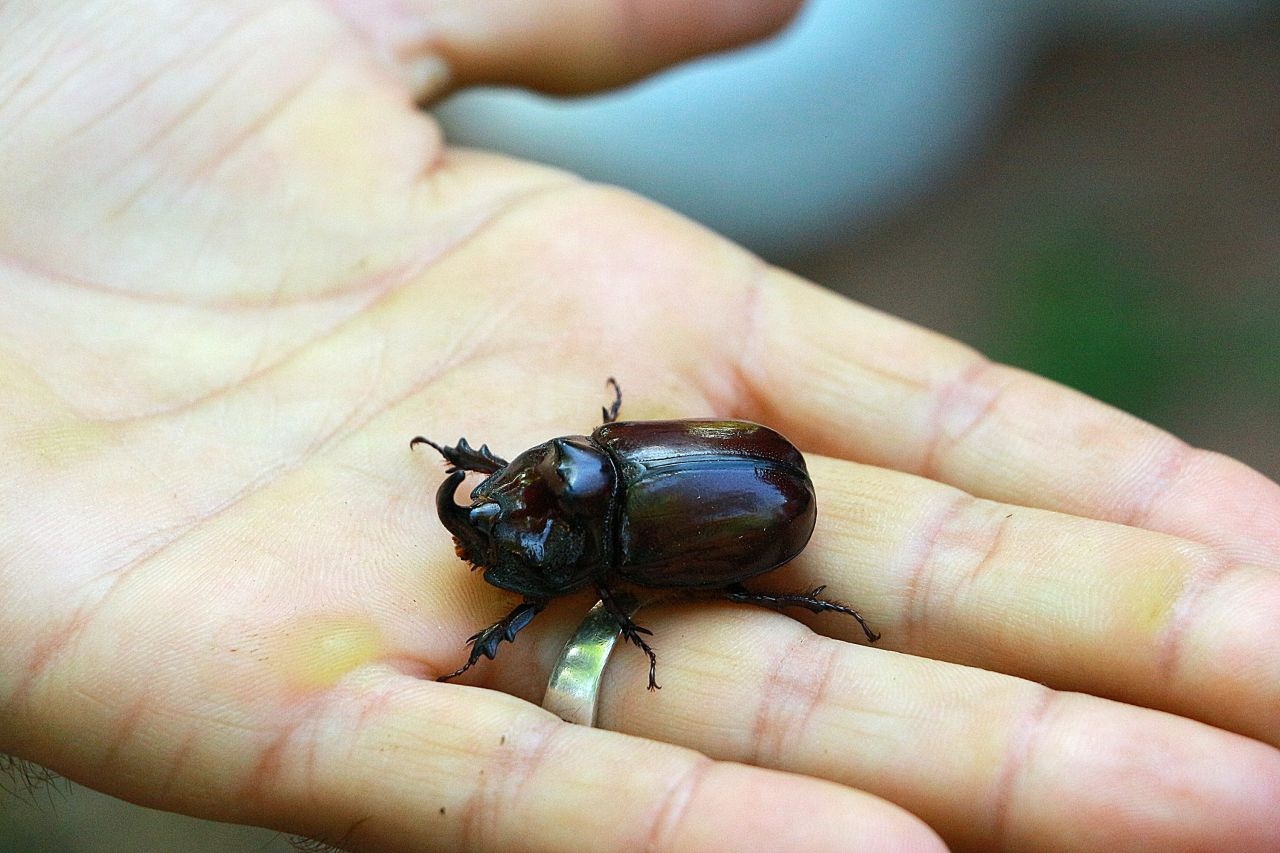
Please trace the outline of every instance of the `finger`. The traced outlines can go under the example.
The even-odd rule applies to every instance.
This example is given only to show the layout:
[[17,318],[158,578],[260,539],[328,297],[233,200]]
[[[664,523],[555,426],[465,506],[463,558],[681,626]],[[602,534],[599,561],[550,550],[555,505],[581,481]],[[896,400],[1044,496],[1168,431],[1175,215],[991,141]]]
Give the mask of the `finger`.
[[[809,463],[820,500],[819,521],[809,548],[787,571],[804,581],[766,575],[758,584],[772,587],[826,582],[832,597],[847,599],[882,633],[884,646],[1022,676],[1065,690],[1078,690],[1179,713],[1280,745],[1280,575],[1266,568],[1225,559],[1204,546],[1154,532],[1045,511],[974,499],[951,487],[897,472],[812,456]],[[857,628],[826,617],[821,624],[856,639]]]
[[646,616],[661,654],[663,690],[644,693],[645,663],[639,654],[616,653],[606,673],[600,712],[601,726],[684,744],[716,757],[773,767],[837,781],[879,794],[923,817],[950,845],[963,849],[1123,850],[1136,843],[1155,850],[1275,850],[1280,843],[1280,752],[1255,741],[1174,716],[1082,695],[1058,693],[1016,678],[823,638],[781,615],[719,605],[714,610],[658,609]]
[[[317,768],[296,778],[295,792],[331,814],[378,815],[356,828],[358,843],[374,847],[462,849],[631,850],[727,849],[730,837],[752,849],[846,849],[848,839],[862,833],[888,838],[894,848],[942,849],[930,831],[914,817],[876,798],[818,780],[708,760],[687,750],[564,723],[526,703],[490,691],[431,684],[400,677],[359,690],[322,727],[344,734],[328,741],[314,757],[299,749],[297,769]],[[778,819],[788,814],[805,816],[801,822]]]
[[976,496],[1144,527],[1211,545],[1226,557],[1275,568],[1280,566],[1280,487],[1245,466],[1220,455],[1190,448],[1152,426],[1052,382],[986,361],[959,343],[863,307],[780,272],[772,272],[749,296],[749,319],[735,313],[730,319],[737,330],[729,355],[742,385],[736,399],[724,405],[780,429],[804,449],[915,473],[955,485]]
[[207,813],[211,803],[236,803],[230,814],[220,805],[209,816],[264,824],[348,848],[388,850],[581,850],[792,849],[843,850],[856,835],[885,840],[887,849],[944,849],[920,820],[881,799],[821,780],[707,759],[690,750],[568,724],[524,702],[496,692],[427,682],[394,673],[369,671],[340,685],[312,712],[270,730],[250,733],[265,746],[249,766],[227,767],[228,737],[243,733],[221,732],[187,740],[182,757],[183,767],[223,768],[213,779],[176,772],[158,805]]
[[[241,541],[224,554],[238,569],[227,578],[223,561],[208,562],[211,541],[229,542],[216,532],[210,540],[196,534],[171,549],[161,572],[139,568],[118,579],[104,605],[79,609],[76,627],[42,644],[21,689],[0,697],[7,712],[0,745],[79,781],[142,804],[222,820],[266,825],[361,849],[550,850],[714,849],[732,826],[749,827],[755,849],[844,849],[857,832],[873,832],[900,849],[942,849],[920,820],[882,800],[831,783],[730,764],[717,764],[687,750],[563,724],[547,712],[499,692],[435,683],[404,673],[436,666],[443,653],[410,588],[383,587],[363,581],[302,585],[282,561],[262,572]],[[300,534],[331,562],[344,536],[328,526],[326,535]],[[311,560],[283,525],[276,541],[294,564]],[[332,597],[323,609],[309,603],[308,592],[320,586]],[[758,807],[765,802],[806,819],[790,822]]]
[[580,92],[621,84],[683,59],[759,39],[787,22],[800,0],[721,0],[693,4],[667,0],[586,0],[538,2],[413,0],[399,4],[341,3],[349,23],[397,61],[423,98],[434,95],[445,78],[455,85],[502,82],[519,84],[554,92]]

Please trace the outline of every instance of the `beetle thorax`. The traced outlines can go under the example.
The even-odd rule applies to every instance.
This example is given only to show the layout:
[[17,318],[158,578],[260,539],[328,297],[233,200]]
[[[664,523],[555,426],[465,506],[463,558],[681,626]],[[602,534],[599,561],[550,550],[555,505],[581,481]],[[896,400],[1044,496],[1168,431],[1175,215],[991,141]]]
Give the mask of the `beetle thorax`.
[[468,509],[441,507],[442,519],[453,533],[465,558],[485,570],[485,580],[497,586],[527,595],[554,596],[574,590],[608,567],[612,550],[612,531],[602,521],[612,517],[618,481],[610,456],[583,435],[554,439],[525,451],[474,489]]

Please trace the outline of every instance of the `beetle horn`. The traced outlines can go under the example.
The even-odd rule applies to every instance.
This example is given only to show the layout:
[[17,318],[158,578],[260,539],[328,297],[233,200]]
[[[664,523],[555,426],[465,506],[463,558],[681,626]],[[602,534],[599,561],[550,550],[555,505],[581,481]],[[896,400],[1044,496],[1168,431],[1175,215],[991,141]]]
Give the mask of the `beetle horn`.
[[456,503],[454,497],[457,487],[465,477],[465,471],[454,471],[442,483],[437,491],[436,500],[438,514],[441,521],[454,537],[458,547],[459,556],[474,563],[475,556],[484,553],[480,535],[470,521],[469,508]]

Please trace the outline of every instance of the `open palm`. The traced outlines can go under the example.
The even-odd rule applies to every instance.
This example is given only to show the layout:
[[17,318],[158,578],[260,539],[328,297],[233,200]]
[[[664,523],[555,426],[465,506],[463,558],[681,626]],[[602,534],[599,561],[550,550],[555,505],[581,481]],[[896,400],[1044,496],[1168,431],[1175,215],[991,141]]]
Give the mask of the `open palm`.
[[[721,4],[702,19],[669,3],[494,3],[108,3],[6,4],[0,15],[0,240],[0,747],[135,802],[221,819],[270,825],[351,846],[460,849],[804,849],[917,846],[999,847],[1275,849],[1280,836],[1280,489],[1261,476],[1050,383],[985,361],[961,345],[823,293],[648,202],[541,167],[447,147],[414,102],[471,79],[515,79],[564,90],[607,84],[777,24],[790,2]],[[733,416],[769,423],[806,451],[818,492],[820,522],[807,552],[761,585],[784,591],[825,583],[884,634],[880,647],[854,644],[858,628],[830,615],[795,619],[725,603],[646,610],[664,690],[646,692],[643,656],[621,649],[605,674],[599,730],[567,725],[536,706],[555,654],[592,600],[560,599],[512,645],[453,685],[430,680],[464,659],[463,638],[509,609],[513,599],[466,572],[431,506],[443,470],[434,454],[409,452],[410,436],[486,441],[501,455],[594,425],[611,374],[627,389],[622,418]]]

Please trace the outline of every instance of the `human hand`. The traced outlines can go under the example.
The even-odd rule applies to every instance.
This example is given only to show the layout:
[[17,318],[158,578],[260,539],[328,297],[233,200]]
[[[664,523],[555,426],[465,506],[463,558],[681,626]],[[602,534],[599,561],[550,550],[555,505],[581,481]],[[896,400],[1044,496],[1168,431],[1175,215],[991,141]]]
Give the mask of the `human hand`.
[[[175,11],[170,5],[0,10],[0,68],[11,69],[0,98],[3,369],[0,597],[0,747],[93,786],[151,806],[283,829],[358,847],[530,849],[921,847],[936,842],[914,813],[955,847],[1275,848],[1280,790],[1280,491],[1263,477],[1045,381],[986,363],[967,348],[818,291],[646,202],[539,167],[447,148],[410,101],[471,80],[509,78],[565,90],[615,82],[696,49],[752,35],[752,22],[776,23],[788,3],[728,4],[701,22],[663,13],[663,4],[381,5],[221,3]],[[460,664],[463,638],[510,608],[511,599],[465,571],[431,506],[441,467],[407,448],[409,436],[472,437],[510,455],[551,436],[590,430],[609,373],[627,387],[624,418],[738,416],[774,425],[806,451],[819,494],[819,527],[803,557],[759,582],[779,591],[820,583],[864,612],[885,639],[869,649],[835,616],[797,620],[731,604],[646,609],[664,690],[646,693],[643,658],[622,648],[605,673],[599,730],[566,725],[537,707],[552,660],[590,600],[559,600],[512,644],[457,685],[430,681]],[[627,30],[624,9],[652,11]]]

